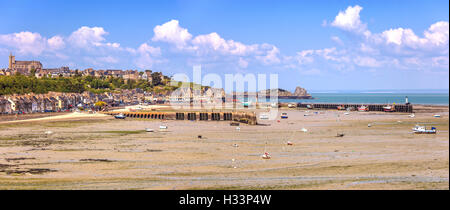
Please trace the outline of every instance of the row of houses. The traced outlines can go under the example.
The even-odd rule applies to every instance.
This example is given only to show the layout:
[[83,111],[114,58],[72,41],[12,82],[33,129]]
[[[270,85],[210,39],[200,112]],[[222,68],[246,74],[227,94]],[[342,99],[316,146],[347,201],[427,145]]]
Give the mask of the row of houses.
[[138,88],[130,90],[123,90],[116,92],[108,92],[101,94],[95,94],[87,91],[82,93],[66,93],[50,92],[46,94],[38,94],[12,95],[0,96],[0,114],[28,113],[45,112],[55,112],[68,110],[80,107],[87,109],[94,109],[96,101],[104,101],[109,108],[131,105],[144,104],[180,103],[209,104],[222,104],[225,99],[225,93],[223,89],[213,88],[209,88],[193,89],[189,87],[183,87],[169,93],[163,94],[155,94],[144,91]]
[[68,110],[79,107],[87,109],[92,109],[95,107],[95,103],[99,101],[103,101],[107,103],[108,107],[113,107],[138,104],[143,102],[147,99],[154,101],[151,93],[147,93],[139,89],[135,89],[133,90],[123,90],[122,92],[112,93],[95,94],[87,91],[82,93],[66,93],[50,92],[46,94],[38,94],[12,95],[0,96],[0,114],[5,114],[47,112],[55,112]]

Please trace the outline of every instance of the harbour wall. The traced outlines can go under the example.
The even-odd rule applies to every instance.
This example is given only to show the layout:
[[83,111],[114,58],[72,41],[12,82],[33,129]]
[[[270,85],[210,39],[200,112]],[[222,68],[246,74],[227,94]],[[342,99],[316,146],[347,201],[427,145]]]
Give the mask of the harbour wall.
[[384,111],[384,107],[389,105],[390,106],[394,107],[394,112],[399,112],[412,113],[413,111],[413,105],[411,104],[394,104],[396,105],[388,104],[368,104],[370,105],[364,104],[341,104],[321,103],[298,103],[297,106],[299,108],[308,108],[308,104],[309,105],[311,109],[336,109],[340,106],[342,106],[346,109],[351,108],[357,111],[358,107],[365,105],[364,106],[368,107],[369,111]]
[[249,124],[250,125],[256,125],[257,121],[256,114],[253,112],[208,112],[196,111],[174,112],[161,112],[157,111],[147,112],[122,112],[112,111],[110,112],[105,112],[105,114],[116,115],[121,113],[125,116],[131,118],[151,119],[172,120],[180,120],[203,121],[237,121]]

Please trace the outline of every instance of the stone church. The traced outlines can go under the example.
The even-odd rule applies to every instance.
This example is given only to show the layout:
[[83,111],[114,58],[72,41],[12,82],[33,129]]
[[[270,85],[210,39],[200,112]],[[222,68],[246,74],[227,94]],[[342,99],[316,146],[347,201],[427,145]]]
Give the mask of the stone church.
[[42,64],[38,61],[16,61],[14,56],[11,54],[10,53],[9,60],[9,69],[14,72],[18,72],[22,74],[29,74],[31,70],[41,70],[42,68]]

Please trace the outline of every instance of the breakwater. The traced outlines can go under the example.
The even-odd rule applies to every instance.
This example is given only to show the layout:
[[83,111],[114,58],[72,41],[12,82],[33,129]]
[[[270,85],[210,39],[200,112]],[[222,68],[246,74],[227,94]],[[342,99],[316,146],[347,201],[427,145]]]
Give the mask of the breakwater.
[[256,125],[257,120],[255,112],[215,112],[193,111],[167,112],[157,111],[145,112],[147,111],[137,112],[123,112],[111,111],[104,114],[115,115],[122,113],[124,116],[132,118],[152,119],[171,120],[180,120],[203,121],[236,121],[249,124],[250,125]]
[[338,109],[339,106],[343,107],[346,109],[348,108],[356,110],[360,107],[364,105],[368,108],[368,111],[384,111],[383,107],[388,106],[392,106],[393,108],[393,112],[401,112],[412,113],[413,111],[413,105],[411,104],[393,104],[395,105],[389,104],[372,104],[366,105],[368,104],[343,104],[323,103],[298,103],[297,106],[299,108],[321,109]]

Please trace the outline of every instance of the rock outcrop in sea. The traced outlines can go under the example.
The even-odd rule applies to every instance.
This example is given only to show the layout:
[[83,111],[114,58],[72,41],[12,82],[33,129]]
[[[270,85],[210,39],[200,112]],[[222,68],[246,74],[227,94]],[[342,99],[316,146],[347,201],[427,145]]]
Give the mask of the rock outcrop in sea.
[[307,90],[298,86],[297,86],[294,92],[293,93],[287,90],[281,89],[280,88],[276,89],[265,90],[258,92],[261,94],[267,93],[266,94],[268,98],[270,96],[269,93],[273,95],[274,94],[278,94],[278,98],[283,99],[312,99],[312,97],[307,91]]

